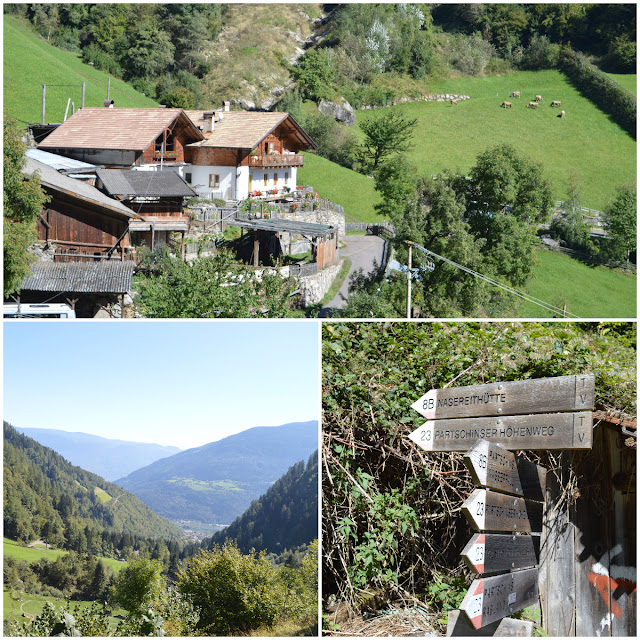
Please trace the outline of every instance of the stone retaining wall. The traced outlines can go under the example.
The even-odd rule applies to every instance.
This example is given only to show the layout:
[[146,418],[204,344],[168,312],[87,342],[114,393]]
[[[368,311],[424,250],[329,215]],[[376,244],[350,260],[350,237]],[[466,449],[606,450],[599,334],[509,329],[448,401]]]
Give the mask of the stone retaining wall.
[[306,307],[320,302],[324,296],[329,290],[334,280],[337,276],[343,264],[343,259],[336,264],[323,270],[314,275],[309,276],[305,276],[299,279],[300,286],[302,293],[302,305]]
[[[387,106],[394,106],[405,103],[410,102],[426,101],[429,102],[447,102],[451,100],[466,100],[470,99],[470,96],[461,94],[450,94],[428,94],[418,98],[406,97],[401,97],[390,102]],[[369,105],[364,105],[360,110],[385,108],[379,106]]]
[[325,209],[318,209],[314,211],[305,211],[301,210],[290,212],[283,212],[279,214],[280,218],[288,220],[326,225],[338,227],[339,236],[345,236],[345,219],[344,215],[336,212]]

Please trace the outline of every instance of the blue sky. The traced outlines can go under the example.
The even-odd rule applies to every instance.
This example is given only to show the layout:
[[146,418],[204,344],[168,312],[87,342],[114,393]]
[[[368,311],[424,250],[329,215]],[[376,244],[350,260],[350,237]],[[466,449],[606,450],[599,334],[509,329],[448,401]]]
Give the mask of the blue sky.
[[320,419],[318,323],[311,321],[116,321],[45,321],[4,322],[4,374],[3,379],[4,419],[16,426],[80,431],[104,437],[177,446],[184,449],[208,443],[255,426],[275,426],[291,422]]

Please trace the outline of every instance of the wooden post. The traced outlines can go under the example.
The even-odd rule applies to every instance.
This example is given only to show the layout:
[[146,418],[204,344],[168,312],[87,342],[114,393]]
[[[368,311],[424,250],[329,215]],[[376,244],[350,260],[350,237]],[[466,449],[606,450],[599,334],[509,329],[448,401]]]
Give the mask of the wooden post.
[[411,319],[411,279],[412,257],[412,247],[413,246],[409,245],[408,252],[408,260],[407,283],[407,287],[408,291],[407,296],[407,318]]
[[253,261],[253,266],[258,268],[259,264],[259,231],[255,229],[254,234],[254,238]]

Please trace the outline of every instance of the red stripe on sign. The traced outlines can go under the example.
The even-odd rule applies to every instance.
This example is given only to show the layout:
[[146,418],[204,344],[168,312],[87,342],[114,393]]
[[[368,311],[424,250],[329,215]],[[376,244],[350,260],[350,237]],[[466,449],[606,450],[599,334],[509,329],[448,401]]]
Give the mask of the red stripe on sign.
[[476,544],[480,544],[484,545],[485,543],[485,535],[484,533],[479,535],[476,541]]
[[478,583],[476,589],[472,595],[478,595],[478,594],[483,592],[484,580],[485,579],[480,579],[482,580],[478,580]]
[[474,567],[477,573],[481,574],[484,573],[484,564],[475,564]]
[[473,618],[469,618],[472,624],[476,630],[481,628],[482,624],[482,614],[479,614],[479,615]]

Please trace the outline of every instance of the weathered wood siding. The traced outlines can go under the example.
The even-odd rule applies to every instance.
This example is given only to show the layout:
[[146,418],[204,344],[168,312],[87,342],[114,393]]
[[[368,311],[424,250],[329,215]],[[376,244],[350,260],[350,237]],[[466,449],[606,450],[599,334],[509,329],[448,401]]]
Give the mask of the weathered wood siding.
[[[540,588],[544,627],[550,636],[635,636],[637,631],[636,543],[636,455],[635,440],[626,438],[618,428],[601,423],[595,428],[592,451],[563,453],[559,468],[547,475],[547,505],[541,549]],[[558,506],[562,494],[570,499],[571,506]],[[577,484],[569,485],[571,468],[578,476]]]
[[[105,215],[85,207],[72,203],[59,200],[55,200],[44,210],[37,224],[38,239],[42,241],[66,243],[74,243],[65,246],[72,247],[79,253],[87,253],[102,252],[113,246],[128,227],[128,221]],[[130,247],[130,240],[128,232],[121,242],[121,246]],[[65,245],[60,245],[62,250]],[[47,224],[42,221],[43,217]]]
[[328,238],[317,238],[316,256],[316,260],[318,264],[318,268],[321,270],[336,263],[337,259],[337,238],[335,235]]

